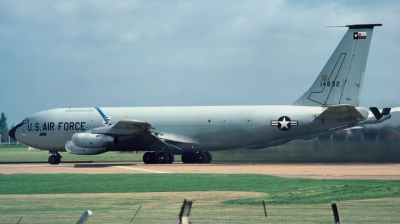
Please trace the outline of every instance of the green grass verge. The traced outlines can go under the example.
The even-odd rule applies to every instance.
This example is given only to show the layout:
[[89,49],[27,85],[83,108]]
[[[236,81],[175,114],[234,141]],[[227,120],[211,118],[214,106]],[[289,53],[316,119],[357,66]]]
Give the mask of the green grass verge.
[[[21,223],[75,223],[83,212],[89,209],[94,212],[88,223],[128,223],[139,206],[143,206],[133,223],[177,223],[179,210],[184,198],[194,200],[190,218],[192,223],[261,223],[265,222],[280,223],[333,223],[333,218],[329,203],[334,200],[339,202],[342,220],[348,223],[399,223],[400,201],[400,181],[394,180],[332,180],[294,179],[260,175],[187,174],[15,174],[0,176],[0,223],[16,223],[23,216]],[[263,199],[267,203],[268,218],[264,217],[264,213],[261,203]]]
[[[222,191],[196,192],[190,192],[119,193],[105,194],[40,194],[0,195],[0,223],[10,223],[15,224],[22,217],[21,223],[75,223],[85,210],[91,209],[94,213],[87,223],[128,223],[141,204],[141,209],[132,223],[178,223],[178,215],[184,198],[194,201],[190,216],[190,223],[333,223],[333,217],[330,204],[290,205],[266,205],[269,217],[265,218],[261,200],[258,206],[250,205],[235,205],[223,203],[223,201],[235,198],[255,197],[264,193]],[[339,201],[340,212],[343,223],[399,223],[400,198],[389,199],[383,199],[348,201]]]
[[[48,157],[51,155],[46,151],[37,150],[28,151],[28,147],[24,145],[0,145],[0,163],[3,162],[42,162],[47,163]],[[61,153],[62,158],[62,162],[78,162],[82,161],[103,162],[142,162],[142,158],[143,154],[134,152],[130,153],[112,152],[108,152],[103,154],[86,156],[84,155],[75,155],[65,152]]]
[[0,175],[0,194],[48,194],[71,193],[116,193],[139,192],[179,192],[202,191],[239,191],[268,193],[269,197],[262,198],[250,198],[224,201],[229,204],[259,204],[262,199],[271,204],[309,204],[328,203],[333,200],[351,200],[400,197],[400,181],[396,180],[335,180],[293,179],[261,175],[233,175],[211,174],[97,174],[17,174],[13,175]]

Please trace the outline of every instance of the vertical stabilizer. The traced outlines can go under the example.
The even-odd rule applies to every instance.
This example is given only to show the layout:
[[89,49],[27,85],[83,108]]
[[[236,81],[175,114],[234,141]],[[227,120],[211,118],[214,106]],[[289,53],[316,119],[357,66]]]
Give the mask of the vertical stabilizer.
[[311,87],[303,96],[293,103],[293,105],[306,106],[325,106],[343,104],[347,104],[355,106],[359,106],[359,96],[362,86],[370,44],[374,26],[381,26],[381,24],[359,24],[357,25],[347,25],[348,30]]

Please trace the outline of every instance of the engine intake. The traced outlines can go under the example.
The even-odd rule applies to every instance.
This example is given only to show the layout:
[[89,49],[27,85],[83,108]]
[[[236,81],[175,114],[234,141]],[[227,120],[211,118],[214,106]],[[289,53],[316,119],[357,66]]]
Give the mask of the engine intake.
[[116,144],[117,143],[117,139],[108,135],[101,134],[81,133],[74,133],[72,137],[71,142],[76,146],[84,148],[99,148],[110,147]]
[[103,153],[107,152],[107,149],[105,148],[86,148],[77,146],[71,141],[67,141],[67,144],[66,142],[65,147],[66,151],[72,154],[81,155],[94,155]]
[[111,147],[117,143],[117,138],[112,137],[108,135],[101,134],[81,133],[74,133],[72,137],[71,141],[66,142],[65,147],[66,151],[72,154],[83,155],[94,155],[103,153],[107,151],[107,147]]

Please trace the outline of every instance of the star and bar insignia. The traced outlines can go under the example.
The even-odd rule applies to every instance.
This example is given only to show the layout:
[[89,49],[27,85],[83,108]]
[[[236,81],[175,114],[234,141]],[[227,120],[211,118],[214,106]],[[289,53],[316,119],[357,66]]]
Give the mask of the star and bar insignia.
[[272,120],[271,122],[271,126],[276,126],[282,131],[287,131],[291,129],[291,126],[298,126],[298,122],[297,120],[293,120],[293,122],[289,117],[285,116],[283,116],[278,119],[279,120]]

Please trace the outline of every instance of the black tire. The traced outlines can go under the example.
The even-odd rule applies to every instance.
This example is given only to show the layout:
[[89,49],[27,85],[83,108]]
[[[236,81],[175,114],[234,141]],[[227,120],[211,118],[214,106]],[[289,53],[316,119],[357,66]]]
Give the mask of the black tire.
[[168,163],[171,164],[174,162],[174,155],[172,153],[168,152],[167,151],[169,158],[169,159]]
[[160,164],[165,164],[169,162],[170,158],[167,152],[160,152],[156,157],[157,162],[156,160],[156,162]]
[[60,158],[54,155],[53,155],[48,158],[48,162],[53,165],[55,165],[59,164],[60,160]]
[[143,162],[146,164],[153,164],[155,162],[155,158],[153,157],[155,157],[154,153],[150,152],[146,152],[143,156]]
[[185,152],[187,153],[183,153],[181,159],[183,163],[194,163],[196,162],[195,158],[196,160],[196,153],[192,152]]
[[209,152],[207,151],[203,152],[207,155],[207,159],[206,163],[211,163],[212,159],[212,154]]
[[182,162],[185,163],[190,163],[191,159],[191,154],[189,153],[183,153],[181,157]]
[[182,154],[181,159],[182,163],[187,163],[188,162],[188,158],[186,154],[184,154],[186,153]]
[[208,160],[207,156],[205,152],[198,152],[195,157],[196,164],[197,163],[206,163]]

